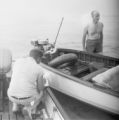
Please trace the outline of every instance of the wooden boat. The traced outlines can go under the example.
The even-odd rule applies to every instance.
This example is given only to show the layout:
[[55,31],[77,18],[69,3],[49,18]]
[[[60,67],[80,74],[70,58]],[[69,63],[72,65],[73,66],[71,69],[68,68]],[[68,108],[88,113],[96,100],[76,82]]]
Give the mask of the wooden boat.
[[[118,65],[119,65],[119,59],[114,57],[111,57],[99,54],[90,54],[86,52],[68,49],[58,49],[56,53],[48,55],[45,56],[42,60],[41,66],[42,66],[45,72],[45,79],[48,80],[48,86],[46,89],[45,94],[45,101],[44,99],[45,106],[43,110],[43,115],[44,119],[51,120],[76,120],[80,119],[87,120],[94,119],[98,120],[102,119],[107,120],[117,120],[119,117],[119,92],[96,84],[91,81],[92,77]],[[4,112],[0,114],[0,118],[2,119],[3,117],[7,115],[7,116],[6,120],[10,118],[11,114],[4,114]],[[96,63],[97,64],[92,67],[92,63]],[[0,108],[2,104],[1,102],[0,106]],[[68,57],[66,56],[69,55]]]
[[[108,112],[114,114],[119,115],[119,92],[103,86],[101,86],[91,81],[92,77],[96,76],[96,75],[101,73],[109,69],[118,65],[119,65],[119,59],[117,58],[107,56],[99,54],[93,54],[82,51],[67,49],[58,49],[57,52],[52,55],[49,55],[45,57],[42,61],[41,65],[43,68],[45,72],[45,77],[48,81],[49,87],[73,98],[77,100],[95,107],[98,109],[100,109]],[[57,59],[58,57],[69,53],[71,54],[75,54],[77,57],[77,61],[69,62],[69,60],[67,64],[67,60],[62,62],[61,63],[62,60],[60,58],[60,64],[61,65],[57,64],[57,60],[55,60],[56,63],[51,64],[52,62],[55,58]],[[96,63],[96,68],[95,66],[93,70],[90,67],[90,63],[94,63],[92,62]],[[56,66],[54,67],[53,65],[55,64]],[[49,62],[50,60],[50,64]]]
[[117,114],[113,114],[93,106],[82,101],[81,101],[69,96],[70,95],[63,94],[63,93],[56,90],[48,87],[46,90],[45,101],[45,110],[43,111],[46,111],[44,115],[44,119],[45,118],[49,120],[118,120],[119,118],[119,116]]

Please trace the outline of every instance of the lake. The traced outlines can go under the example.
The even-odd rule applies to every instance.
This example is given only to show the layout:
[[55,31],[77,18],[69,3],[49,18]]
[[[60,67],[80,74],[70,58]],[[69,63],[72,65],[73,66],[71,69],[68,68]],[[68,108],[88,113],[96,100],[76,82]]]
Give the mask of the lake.
[[9,1],[10,0],[6,0],[4,1],[0,1],[0,17],[1,15],[0,24],[0,47],[5,47],[11,50],[13,55],[13,59],[19,58],[19,57],[27,55],[29,51],[32,47],[30,43],[31,40],[34,40],[39,39],[44,40],[48,38],[50,42],[54,42],[61,20],[62,17],[64,17],[63,25],[62,25],[59,36],[58,37],[56,45],[57,47],[70,48],[75,49],[82,50],[82,40],[83,28],[87,21],[89,20],[90,12],[95,9],[99,11],[101,15],[101,17],[100,21],[103,22],[104,26],[104,51],[107,55],[113,53],[113,55],[119,57],[119,52],[118,54],[119,48],[119,11],[118,13],[119,0],[88,0],[88,4],[86,0],[46,0],[42,1],[36,0],[35,1],[29,0],[25,0],[17,1],[13,0]]

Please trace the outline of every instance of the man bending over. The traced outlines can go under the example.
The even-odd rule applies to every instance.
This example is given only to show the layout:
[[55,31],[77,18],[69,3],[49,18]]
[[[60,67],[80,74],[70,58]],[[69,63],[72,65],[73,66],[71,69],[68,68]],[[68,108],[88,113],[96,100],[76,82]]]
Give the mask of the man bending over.
[[29,113],[30,114],[33,110],[35,113],[37,105],[39,104],[43,96],[44,85],[43,84],[43,71],[39,64],[41,60],[41,58],[43,54],[41,50],[37,49],[30,50],[29,57],[17,59],[13,67],[13,71],[10,84],[8,90],[8,95],[9,99],[13,102],[13,107],[12,111],[15,112],[17,112],[19,110],[19,106],[18,105],[20,104],[26,106],[24,107]]

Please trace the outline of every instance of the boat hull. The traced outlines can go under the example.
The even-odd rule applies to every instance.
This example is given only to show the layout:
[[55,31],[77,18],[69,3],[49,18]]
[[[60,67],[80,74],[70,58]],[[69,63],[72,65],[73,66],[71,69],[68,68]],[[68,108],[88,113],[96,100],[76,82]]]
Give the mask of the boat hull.
[[71,97],[58,91],[48,87],[48,88],[45,89],[46,94],[45,99],[45,106],[47,115],[49,114],[50,117],[47,118],[52,118],[52,120],[103,120],[101,119],[106,120],[117,120],[119,116],[110,114],[108,112],[104,111],[86,103],[73,98],[74,97]]
[[45,78],[48,82],[50,87],[51,87],[65,94],[75,98],[79,100],[87,103],[102,109],[113,113],[115,114],[119,114],[119,97],[108,93],[103,91],[102,89],[102,91],[96,87],[92,84],[81,80],[78,78],[72,77],[60,72],[59,71],[48,66],[44,64],[41,64],[45,72]]

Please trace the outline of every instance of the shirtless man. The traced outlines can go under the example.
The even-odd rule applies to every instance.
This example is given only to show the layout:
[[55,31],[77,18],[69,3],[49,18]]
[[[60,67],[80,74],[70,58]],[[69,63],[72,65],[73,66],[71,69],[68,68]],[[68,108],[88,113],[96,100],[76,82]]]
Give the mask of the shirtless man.
[[102,52],[103,48],[102,49],[103,39],[103,23],[99,22],[100,17],[100,13],[97,11],[95,10],[91,12],[92,20],[93,21],[84,28],[83,39],[82,38],[83,42],[83,50],[91,53],[95,53]]

